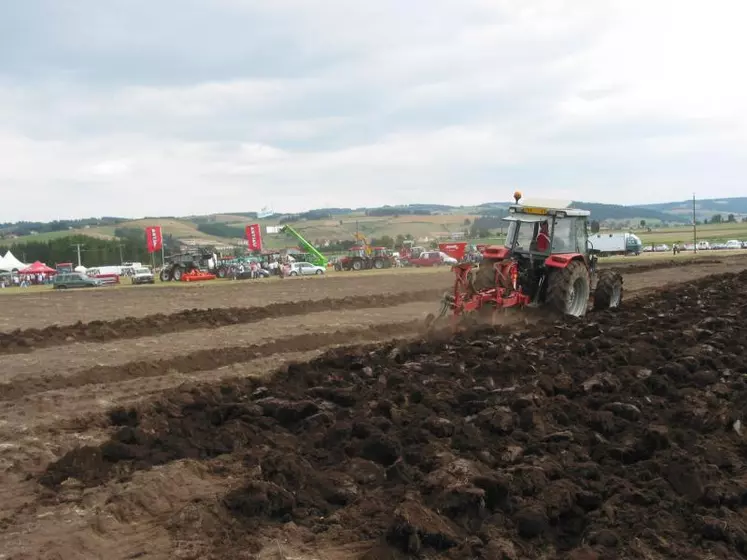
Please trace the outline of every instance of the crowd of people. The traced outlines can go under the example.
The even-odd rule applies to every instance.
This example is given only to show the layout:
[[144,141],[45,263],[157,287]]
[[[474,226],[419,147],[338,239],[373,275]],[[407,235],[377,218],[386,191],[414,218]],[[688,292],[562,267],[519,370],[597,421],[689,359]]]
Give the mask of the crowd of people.
[[34,285],[47,285],[52,283],[54,275],[44,273],[32,274],[21,274],[8,273],[4,274],[0,274],[0,289],[15,287],[25,288]]

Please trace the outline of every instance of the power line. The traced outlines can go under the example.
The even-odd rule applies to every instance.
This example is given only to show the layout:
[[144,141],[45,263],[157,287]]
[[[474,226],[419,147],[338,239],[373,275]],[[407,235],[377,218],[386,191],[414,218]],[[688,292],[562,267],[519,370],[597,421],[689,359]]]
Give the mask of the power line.
[[85,247],[85,245],[80,243],[75,244],[71,245],[71,247],[75,247],[77,248],[77,252],[78,266],[82,266],[82,262],[81,251],[82,247]]
[[693,235],[693,239],[694,247],[693,249],[694,253],[697,253],[697,236],[696,213],[696,206],[695,193],[693,193],[692,210],[692,217]]

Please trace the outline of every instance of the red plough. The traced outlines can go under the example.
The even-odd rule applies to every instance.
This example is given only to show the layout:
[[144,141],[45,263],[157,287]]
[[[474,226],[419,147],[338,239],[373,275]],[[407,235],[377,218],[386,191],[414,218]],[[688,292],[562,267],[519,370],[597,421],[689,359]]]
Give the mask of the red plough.
[[428,327],[451,312],[452,318],[452,326],[456,327],[466,314],[479,313],[484,319],[486,311],[491,313],[491,322],[495,323],[497,316],[502,310],[510,308],[523,308],[531,303],[530,297],[522,292],[518,284],[518,264],[513,260],[494,263],[495,286],[483,289],[476,289],[472,276],[473,265],[469,263],[463,263],[453,266],[452,270],[456,275],[453,292],[445,294],[439,316],[429,315],[426,321]]

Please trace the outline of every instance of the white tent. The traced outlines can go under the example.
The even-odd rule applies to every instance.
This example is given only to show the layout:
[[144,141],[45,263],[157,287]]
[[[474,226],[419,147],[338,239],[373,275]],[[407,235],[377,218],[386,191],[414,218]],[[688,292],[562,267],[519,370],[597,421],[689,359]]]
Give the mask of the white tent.
[[0,272],[3,272],[10,271],[11,267],[9,265],[7,266],[6,267],[4,257],[0,256]]
[[18,260],[9,250],[1,260],[0,258],[0,269],[9,271],[14,270],[20,270],[26,267],[27,265]]

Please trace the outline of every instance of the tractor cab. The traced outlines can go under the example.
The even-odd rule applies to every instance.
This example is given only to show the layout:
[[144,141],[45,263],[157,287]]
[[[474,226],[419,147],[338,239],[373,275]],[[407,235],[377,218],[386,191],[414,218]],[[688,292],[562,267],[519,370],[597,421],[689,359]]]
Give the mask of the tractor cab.
[[590,213],[588,211],[568,208],[563,209],[532,207],[526,207],[517,205],[509,207],[509,215],[503,219],[509,223],[505,246],[511,253],[534,254],[539,257],[553,255],[585,255],[587,244],[587,224]]
[[348,251],[347,256],[352,259],[353,258],[366,258],[367,254],[365,247],[361,246],[352,246]]

